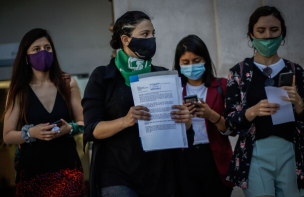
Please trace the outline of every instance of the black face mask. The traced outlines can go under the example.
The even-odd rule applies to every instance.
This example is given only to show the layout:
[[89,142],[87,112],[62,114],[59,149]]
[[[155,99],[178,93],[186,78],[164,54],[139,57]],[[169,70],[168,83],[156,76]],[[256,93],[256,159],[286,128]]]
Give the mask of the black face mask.
[[133,37],[130,42],[128,46],[129,49],[140,59],[146,60],[150,60],[155,54],[156,50],[156,40],[154,37],[145,39],[146,38],[135,38]]

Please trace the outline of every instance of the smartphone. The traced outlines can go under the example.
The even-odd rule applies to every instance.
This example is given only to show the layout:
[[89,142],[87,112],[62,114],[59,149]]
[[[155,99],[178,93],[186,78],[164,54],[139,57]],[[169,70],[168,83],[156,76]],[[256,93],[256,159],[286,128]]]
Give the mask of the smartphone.
[[185,96],[184,98],[184,102],[187,103],[191,103],[192,106],[194,103],[194,101],[198,102],[198,98],[197,95],[188,95],[190,96]]
[[279,77],[279,87],[286,86],[292,86],[293,79],[293,75],[295,75],[291,72],[287,73],[281,73]]
[[60,120],[57,121],[50,124],[51,125],[56,124],[58,126],[56,127],[61,127],[62,125],[62,121]]

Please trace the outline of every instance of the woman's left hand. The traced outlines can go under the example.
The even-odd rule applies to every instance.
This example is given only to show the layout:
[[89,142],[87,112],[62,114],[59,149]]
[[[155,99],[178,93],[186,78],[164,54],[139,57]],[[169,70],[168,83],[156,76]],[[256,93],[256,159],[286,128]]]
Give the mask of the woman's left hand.
[[60,132],[55,134],[54,137],[55,138],[59,137],[66,134],[70,133],[71,129],[72,129],[72,125],[69,125],[65,120],[61,119],[62,124],[59,128],[59,130]]
[[178,111],[171,111],[171,116],[172,114],[171,118],[175,120],[176,123],[186,123],[186,129],[189,130],[191,126],[192,122],[192,121],[189,110],[188,111],[188,107],[181,105],[174,105],[173,104],[172,109],[178,109]]
[[279,88],[286,90],[289,98],[287,98],[283,97],[282,100],[289,101],[296,106],[298,106],[302,107],[303,103],[301,98],[297,92],[295,84],[295,76],[293,76],[293,81],[292,86],[283,86]]
[[195,116],[201,118],[210,119],[211,116],[213,111],[209,106],[207,103],[206,103],[200,98],[201,103],[197,102],[195,102],[193,103],[199,107],[196,107],[196,111],[194,113]]

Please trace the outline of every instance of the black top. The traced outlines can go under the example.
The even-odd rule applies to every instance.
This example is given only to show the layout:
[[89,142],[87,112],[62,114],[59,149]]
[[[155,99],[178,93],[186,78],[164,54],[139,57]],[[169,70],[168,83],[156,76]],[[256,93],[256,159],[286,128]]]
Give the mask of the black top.
[[[69,137],[66,135],[48,141],[36,139],[36,141],[31,143],[25,143],[21,144],[19,163],[16,167],[17,173],[16,182],[17,184],[21,178],[23,182],[24,181],[29,180],[36,176],[44,173],[53,172],[57,172],[64,169],[74,169],[76,168],[82,171],[81,164],[78,154],[76,150],[76,144],[74,138]],[[56,97],[53,109],[50,113],[46,110],[30,86],[29,85],[27,90],[29,95],[26,115],[27,123],[35,125],[45,123],[51,123],[61,119],[63,119],[68,122],[71,122],[71,119],[68,108],[65,101],[58,91]],[[22,177],[19,176],[22,171]],[[26,124],[24,120],[23,125]]]
[[[289,141],[293,142],[293,131],[289,128],[295,128],[295,122],[290,122],[277,125],[273,125],[271,116],[257,116],[254,121],[256,128],[256,135],[255,140],[263,139],[268,137],[272,135],[281,137]],[[254,65],[253,68],[253,72],[251,84],[248,91],[247,100],[248,108],[252,107],[258,103],[262,100],[267,98],[265,90],[265,82],[268,77],[264,75],[258,67]],[[274,87],[278,87],[279,79],[279,74],[289,72],[289,68],[288,70],[285,66],[277,75],[272,78],[275,82]]]
[[[100,140],[95,139],[93,135],[93,131],[98,123],[102,121],[111,121],[126,116],[130,108],[134,106],[131,88],[126,85],[124,79],[116,67],[114,57],[108,66],[101,66],[96,68],[91,75],[88,83],[86,87],[84,97],[82,101],[85,125],[84,140],[84,145],[88,141],[94,141],[90,176],[91,192],[92,196],[100,196],[100,188],[117,185],[124,185],[129,187],[136,191],[139,195],[150,196],[163,196],[173,194],[175,190],[175,179],[173,155],[177,150],[165,150],[148,152],[144,152],[141,143],[137,124],[127,128],[108,138]],[[152,65],[151,72],[167,70],[165,68],[154,66]]]

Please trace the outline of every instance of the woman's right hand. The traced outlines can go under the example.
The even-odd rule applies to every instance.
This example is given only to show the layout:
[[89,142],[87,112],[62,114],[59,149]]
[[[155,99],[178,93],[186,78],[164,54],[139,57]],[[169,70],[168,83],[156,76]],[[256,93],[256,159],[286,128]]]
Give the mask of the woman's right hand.
[[137,123],[137,120],[151,120],[151,114],[147,113],[148,111],[149,113],[149,109],[143,106],[134,106],[132,107],[131,107],[128,113],[124,118],[124,125],[126,125],[126,127],[130,127]]
[[273,103],[268,103],[268,101],[269,100],[265,99],[263,100],[262,100],[257,104],[254,106],[250,108],[246,111],[246,119],[247,117],[248,121],[252,121],[255,117],[260,116],[269,116],[275,114],[280,108],[281,107],[277,104]]
[[34,138],[39,138],[37,139],[48,141],[52,140],[54,136],[57,131],[49,131],[56,125],[49,125],[49,123],[45,124],[39,124],[29,129],[30,136]]

